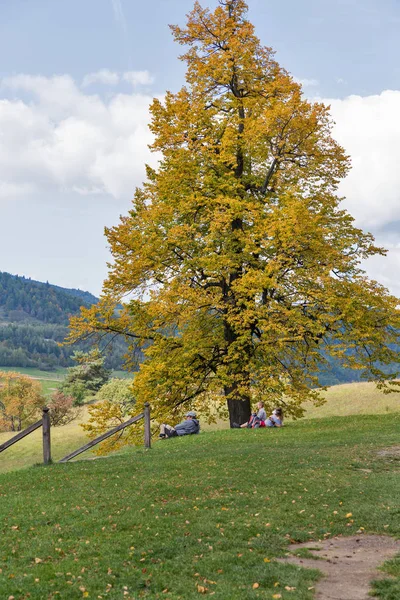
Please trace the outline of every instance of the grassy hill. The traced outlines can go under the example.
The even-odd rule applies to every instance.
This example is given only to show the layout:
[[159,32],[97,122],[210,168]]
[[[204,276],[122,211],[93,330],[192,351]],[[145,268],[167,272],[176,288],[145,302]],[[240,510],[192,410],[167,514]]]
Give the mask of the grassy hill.
[[324,394],[326,401],[324,405],[317,407],[310,405],[305,405],[306,411],[305,418],[321,418],[333,416],[340,416],[370,414],[382,414],[387,413],[400,412],[400,393],[385,394],[377,389],[373,383],[361,382],[363,383],[352,383],[332,386]]
[[[306,406],[306,419],[322,419],[328,417],[366,415],[396,413],[400,414],[400,394],[385,395],[372,384],[368,383],[356,383],[334,386],[325,393],[327,401],[322,407]],[[7,452],[0,456],[0,473],[22,468],[41,462],[42,458],[41,432],[37,431],[11,448]],[[53,453],[56,460],[84,444],[87,440],[86,435],[78,424],[88,418],[85,410],[78,420],[65,427],[52,429],[52,441]],[[49,395],[59,385],[65,370],[59,369],[56,374],[57,379],[52,379],[53,375],[36,369],[22,369],[16,370],[39,379],[42,384],[44,392]],[[219,421],[216,425],[203,425],[203,430],[208,432],[229,429],[228,421]],[[0,444],[11,437],[13,433],[0,433]],[[128,373],[115,371],[113,377],[128,377]]]
[[[0,580],[0,598],[40,600],[44,598],[107,598],[189,600],[208,595],[220,600],[275,599],[312,600],[317,572],[275,562],[275,557],[284,556],[291,541],[310,541],[337,535],[371,533],[400,535],[399,503],[400,491],[399,462],[396,454],[378,453],[399,443],[400,414],[299,421],[277,430],[235,430],[205,433],[195,436],[156,443],[150,451],[138,449],[106,459],[40,467],[0,475],[0,492],[2,511],[0,550],[2,573]],[[393,578],[378,582],[376,591],[383,600],[398,599],[400,587],[400,560],[394,559],[386,566]]]

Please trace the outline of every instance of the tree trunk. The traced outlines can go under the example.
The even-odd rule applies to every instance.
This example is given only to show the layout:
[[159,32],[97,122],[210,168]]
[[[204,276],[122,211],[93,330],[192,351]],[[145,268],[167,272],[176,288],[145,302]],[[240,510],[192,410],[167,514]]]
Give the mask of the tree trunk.
[[[247,422],[251,415],[251,405],[249,396],[244,396],[237,392],[237,384],[233,383],[234,384],[224,386],[224,394],[227,399],[227,404],[229,413],[230,427],[232,428],[234,423],[240,425]],[[228,349],[230,345],[236,341],[237,337],[236,333],[228,322],[225,319],[224,326],[224,338]],[[238,277],[238,273],[234,274],[231,274],[231,282]],[[245,366],[242,371],[246,371]],[[233,376],[235,369],[231,373]]]
[[[231,398],[227,398],[227,404],[229,413],[230,427],[232,428],[234,423],[241,425],[242,424],[248,422],[251,415],[251,409],[250,398],[243,398],[239,399]],[[224,387],[225,397],[233,391],[233,387]]]

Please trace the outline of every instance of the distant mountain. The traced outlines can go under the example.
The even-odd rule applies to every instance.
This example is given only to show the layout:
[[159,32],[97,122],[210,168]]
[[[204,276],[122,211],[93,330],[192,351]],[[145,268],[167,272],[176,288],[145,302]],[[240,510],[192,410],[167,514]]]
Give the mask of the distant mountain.
[[[88,306],[97,303],[98,299],[91,293],[75,289],[70,289],[3,272],[0,272],[0,366],[32,367],[51,369],[57,366],[68,366],[72,364],[70,356],[76,348],[58,345],[66,336],[70,316],[78,313],[81,306]],[[123,362],[122,355],[127,351],[123,340],[116,340],[107,356],[107,367],[112,368],[120,368]]]
[[77,313],[82,305],[88,306],[99,301],[92,294],[78,290],[70,290],[46,283],[39,282],[23,277],[11,275],[0,271],[0,308],[3,314],[3,321],[13,322],[18,321],[49,323],[68,325],[69,316]]
[[[79,289],[71,288],[66,288],[51,284],[51,287],[56,290],[63,292],[80,299],[82,303],[89,305],[96,304],[99,299],[88,291],[83,291]],[[35,281],[33,282],[42,285],[47,285],[42,282]]]

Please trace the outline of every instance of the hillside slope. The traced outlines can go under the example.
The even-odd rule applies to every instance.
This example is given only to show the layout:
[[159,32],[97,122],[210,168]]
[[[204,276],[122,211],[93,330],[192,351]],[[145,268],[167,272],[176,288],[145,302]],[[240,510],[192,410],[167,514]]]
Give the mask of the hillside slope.
[[[204,595],[220,600],[272,600],[313,600],[317,573],[275,561],[291,550],[292,541],[309,542],[312,548],[319,539],[372,533],[399,536],[398,502],[400,487],[398,463],[380,451],[398,444],[400,416],[381,415],[304,421],[274,430],[236,430],[208,433],[156,443],[152,450],[136,449],[126,454],[98,460],[81,460],[73,464],[59,464],[0,475],[1,519],[0,554],[3,558],[0,582],[0,598],[86,598],[197,600]],[[400,560],[391,560],[390,567],[391,578],[379,582],[379,599],[387,600],[397,599],[400,582]],[[54,458],[61,457],[54,443]]]
[[359,382],[355,383],[348,383],[332,386],[323,394],[327,402],[319,407],[308,404],[303,405],[306,409],[305,418],[324,418],[334,416],[368,415],[391,413],[400,413],[400,391],[397,393],[385,394],[381,391],[377,389],[375,384],[368,382]]
[[[81,306],[89,306],[97,302],[97,298],[88,292],[75,289],[63,288],[6,273],[0,271],[0,366],[19,367],[33,367],[45,370],[72,365],[71,356],[75,348],[58,346],[66,337],[70,316],[78,313]],[[126,346],[122,341],[115,341],[107,356],[107,366],[111,368],[120,368],[123,362],[122,357],[126,350]]]

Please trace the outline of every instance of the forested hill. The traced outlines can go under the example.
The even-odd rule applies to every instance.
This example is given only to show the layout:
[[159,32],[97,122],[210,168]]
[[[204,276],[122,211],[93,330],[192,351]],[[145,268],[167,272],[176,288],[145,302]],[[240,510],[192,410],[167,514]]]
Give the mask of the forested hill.
[[[55,290],[63,292],[80,300],[81,306],[82,304],[89,305],[98,303],[98,298],[89,292],[78,289],[72,288],[65,288],[52,284],[51,283],[51,287]],[[34,281],[34,283],[37,283],[41,285],[45,285],[41,282]],[[44,284],[47,285],[49,284]]]
[[[66,336],[70,316],[78,313],[81,306],[88,306],[97,302],[97,298],[88,292],[56,286],[9,274],[0,271],[0,367],[34,367],[44,369],[52,369],[60,366],[64,367],[72,365],[71,356],[76,349],[68,346],[59,346]],[[116,340],[110,349],[105,362],[109,368],[120,368],[123,362],[122,356],[127,350],[122,340]]]
[[0,271],[0,307],[1,313],[0,322],[35,322],[68,325],[69,316],[77,313],[82,305],[89,305],[97,302],[97,298],[88,292],[82,292],[78,290],[63,288],[6,273]]

